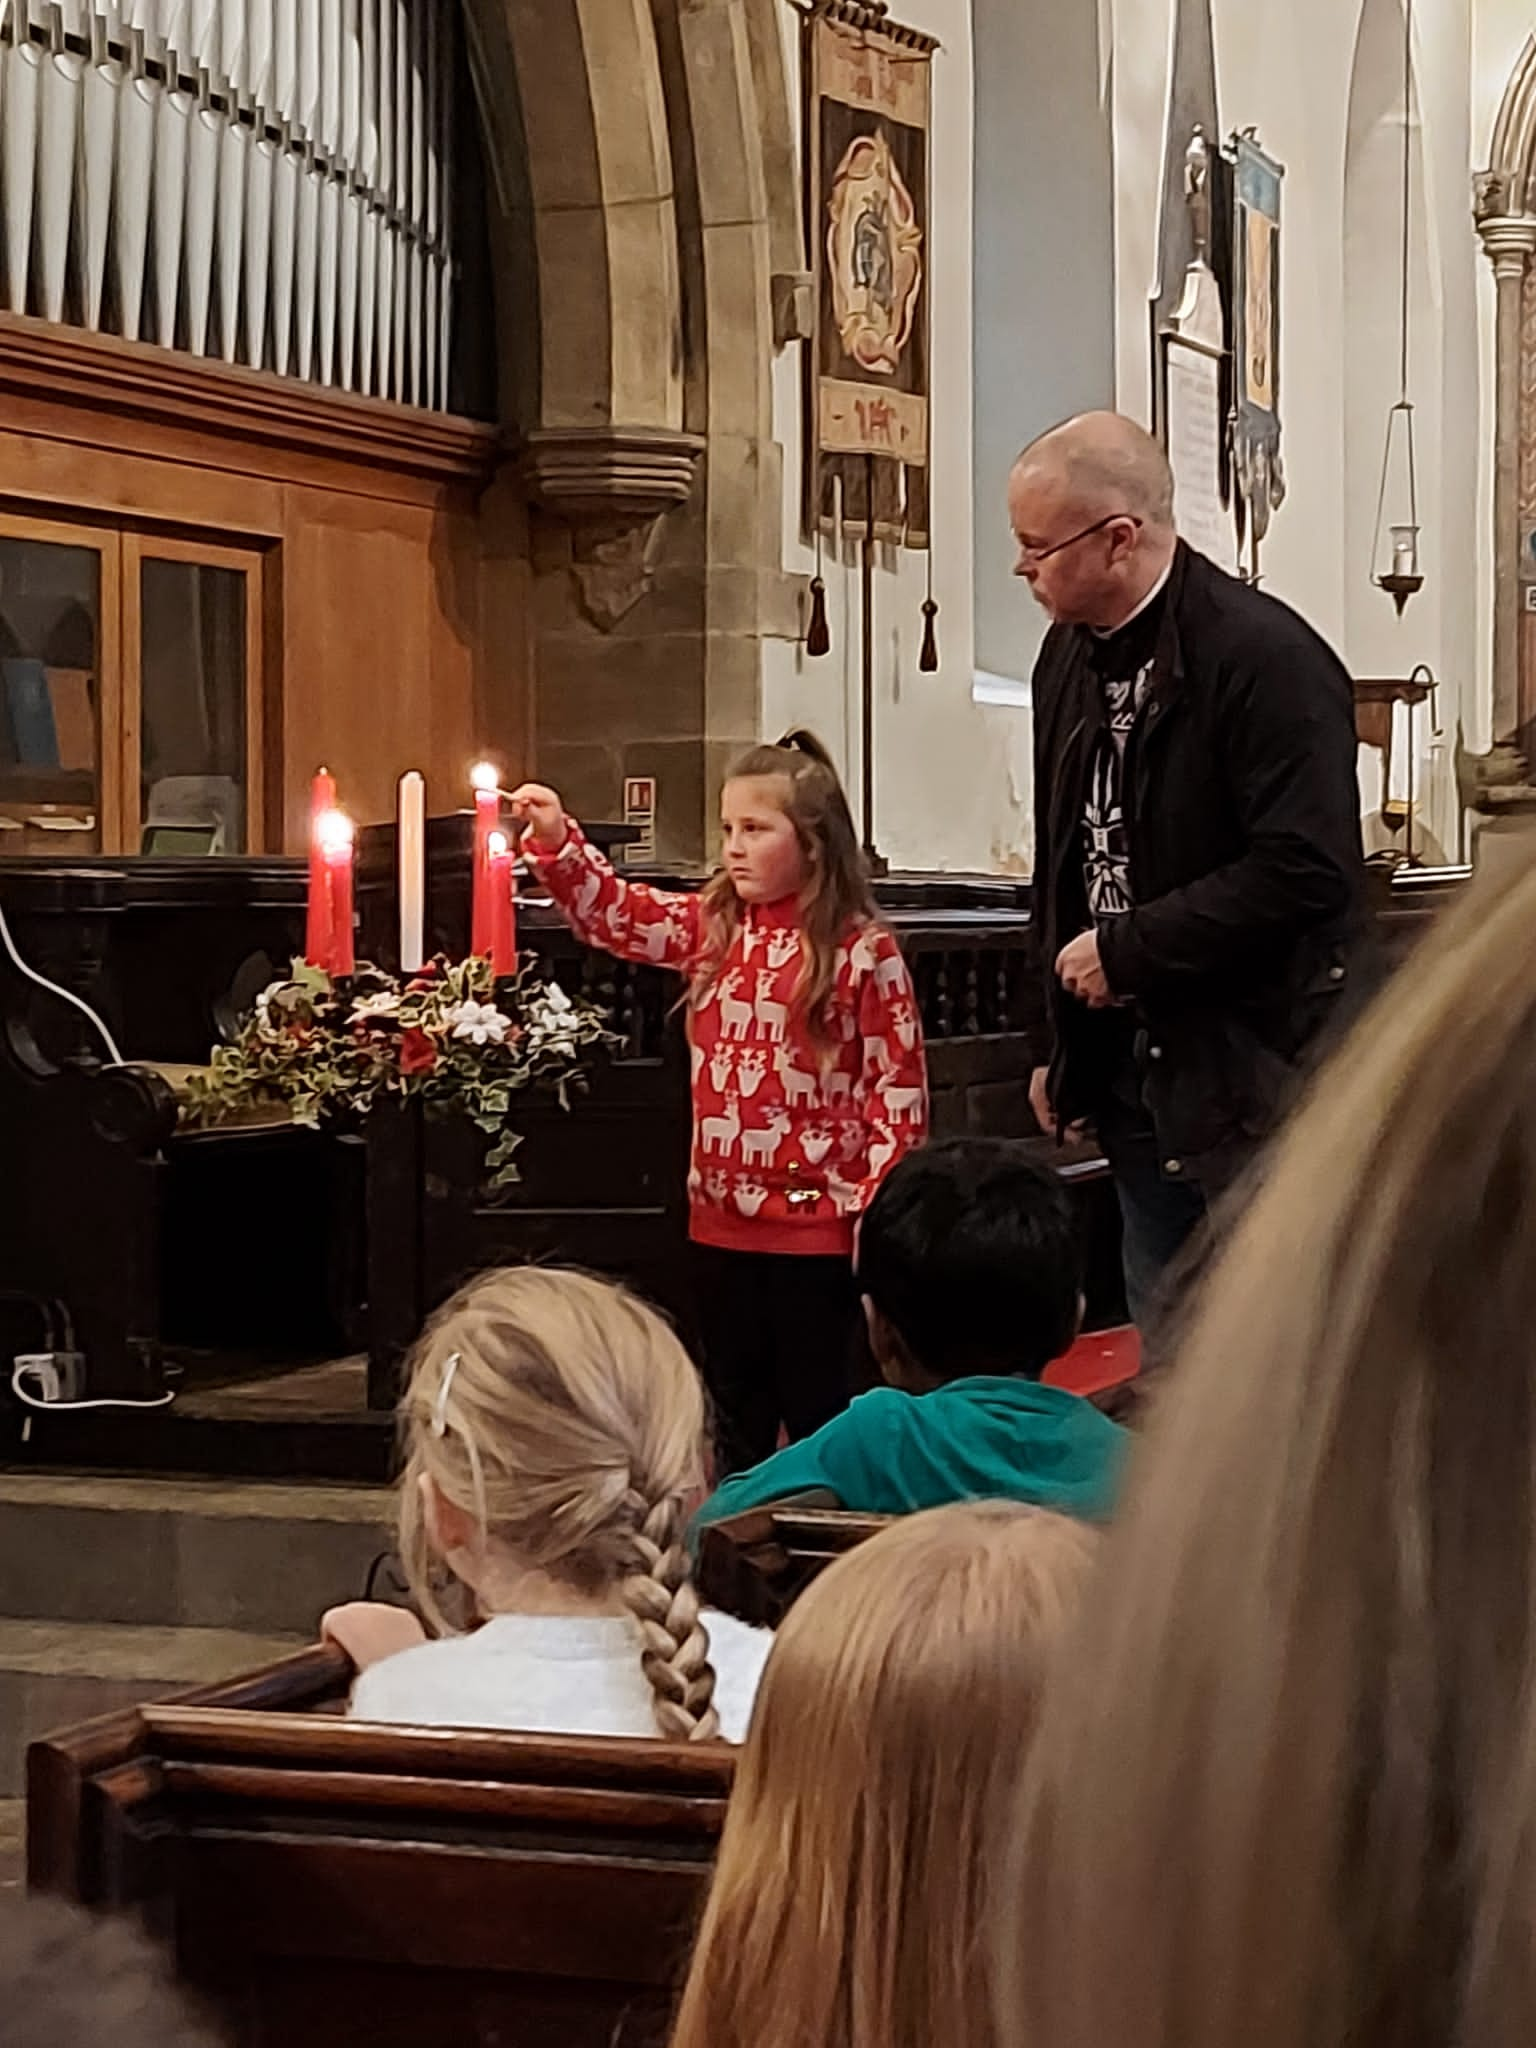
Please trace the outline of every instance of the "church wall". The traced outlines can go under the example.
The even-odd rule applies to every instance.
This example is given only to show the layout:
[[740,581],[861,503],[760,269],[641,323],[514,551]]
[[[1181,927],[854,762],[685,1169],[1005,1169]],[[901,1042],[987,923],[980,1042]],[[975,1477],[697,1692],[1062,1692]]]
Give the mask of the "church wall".
[[[932,214],[934,594],[939,603],[940,671],[928,676],[918,671],[926,568],[923,556],[908,551],[886,553],[876,574],[876,839],[895,868],[1026,872],[1032,839],[1028,720],[1016,710],[974,703],[972,448],[972,50],[969,0],[905,0],[899,18],[941,39],[933,68],[934,117]],[[800,645],[767,640],[763,646],[762,726],[769,733],[803,722],[825,734],[856,791],[859,777],[860,655],[857,563],[826,553],[824,563],[833,645],[829,656],[810,660]],[[784,452],[783,544],[785,566],[809,574],[815,554],[801,542],[801,363],[798,348],[779,356],[774,379],[774,435]],[[786,52],[796,78],[799,74],[798,19],[785,8]],[[981,545],[1006,545],[1000,529],[980,536]]]
[[[1371,524],[1388,408],[1397,395],[1397,184],[1382,168],[1400,142],[1400,10],[1360,31],[1368,0],[1298,0],[1285,10],[1212,0],[1221,118],[1225,131],[1251,126],[1287,167],[1282,275],[1284,453],[1290,496],[1277,515],[1262,556],[1266,585],[1312,619],[1358,674],[1403,674],[1425,660],[1442,680],[1440,741],[1422,714],[1416,734],[1425,818],[1436,844],[1454,851],[1451,757],[1458,718],[1471,746],[1486,744],[1490,681],[1486,620],[1491,590],[1487,478],[1480,452],[1492,439],[1478,430],[1491,368],[1491,342],[1480,330],[1485,268],[1470,223],[1470,183],[1517,40],[1506,35],[1507,64],[1490,99],[1481,77],[1506,59],[1473,58],[1473,0],[1422,0],[1416,11],[1415,317],[1411,384],[1418,406],[1425,589],[1397,622],[1388,599],[1369,589]],[[1118,364],[1121,404],[1145,418],[1151,392],[1145,307],[1154,272],[1158,175],[1168,80],[1172,0],[1113,0]],[[1361,788],[1368,812],[1380,801],[1376,759],[1364,757]],[[1357,125],[1375,109],[1381,130],[1366,146]],[[1364,252],[1373,269],[1367,289],[1350,270]],[[1356,75],[1360,61],[1385,66],[1386,77]],[[1379,305],[1377,270],[1391,287],[1387,306]],[[1400,787],[1406,768],[1406,727],[1396,767]],[[1372,475],[1371,487],[1352,488],[1350,471]],[[1476,34],[1488,40],[1481,4]],[[1351,191],[1352,170],[1368,187]]]

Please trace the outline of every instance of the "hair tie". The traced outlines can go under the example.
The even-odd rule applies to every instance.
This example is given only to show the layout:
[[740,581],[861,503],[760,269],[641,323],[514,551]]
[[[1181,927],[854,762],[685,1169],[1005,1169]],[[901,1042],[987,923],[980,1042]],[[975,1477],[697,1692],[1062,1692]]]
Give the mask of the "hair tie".
[[432,1434],[439,1439],[447,1434],[447,1407],[456,1373],[461,1361],[461,1354],[456,1351],[447,1358],[441,1383],[434,1403],[431,1424]]

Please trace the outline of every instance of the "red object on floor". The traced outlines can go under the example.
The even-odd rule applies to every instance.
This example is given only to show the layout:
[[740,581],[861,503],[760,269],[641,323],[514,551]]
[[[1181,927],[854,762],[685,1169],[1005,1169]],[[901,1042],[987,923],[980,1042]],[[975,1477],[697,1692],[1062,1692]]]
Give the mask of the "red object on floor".
[[1091,1394],[1135,1377],[1140,1369],[1140,1335],[1132,1324],[1081,1336],[1066,1355],[1051,1366],[1043,1376],[1046,1383],[1085,1395]]

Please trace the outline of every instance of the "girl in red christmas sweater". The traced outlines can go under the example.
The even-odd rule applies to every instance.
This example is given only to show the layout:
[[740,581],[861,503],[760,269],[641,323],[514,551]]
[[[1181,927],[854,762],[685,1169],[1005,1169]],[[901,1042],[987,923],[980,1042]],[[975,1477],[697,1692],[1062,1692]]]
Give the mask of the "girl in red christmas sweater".
[[927,1097],[923,1041],[911,979],[894,937],[877,919],[847,802],[828,755],[809,734],[751,750],[732,767],[721,796],[725,863],[700,893],[664,893],[622,878],[586,840],[553,791],[528,784],[513,798],[527,850],[577,935],[624,958],[675,968],[686,976],[694,1110],[689,1212],[706,1376],[716,1408],[721,1475],[759,1462],[776,1448],[781,1424],[792,1440],[812,1433],[847,1405],[859,1302],[851,1265],[855,1225],[887,1169],[926,1135]]

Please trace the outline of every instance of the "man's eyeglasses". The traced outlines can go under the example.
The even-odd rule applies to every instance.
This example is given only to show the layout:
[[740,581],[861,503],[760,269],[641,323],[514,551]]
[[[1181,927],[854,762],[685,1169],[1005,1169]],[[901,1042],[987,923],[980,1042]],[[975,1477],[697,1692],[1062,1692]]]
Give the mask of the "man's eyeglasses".
[[1127,521],[1139,530],[1145,524],[1141,517],[1125,512],[1117,512],[1105,516],[1064,540],[1048,546],[1042,546],[1022,541],[1018,542],[1020,558],[1037,565],[1049,560],[1116,522]]

